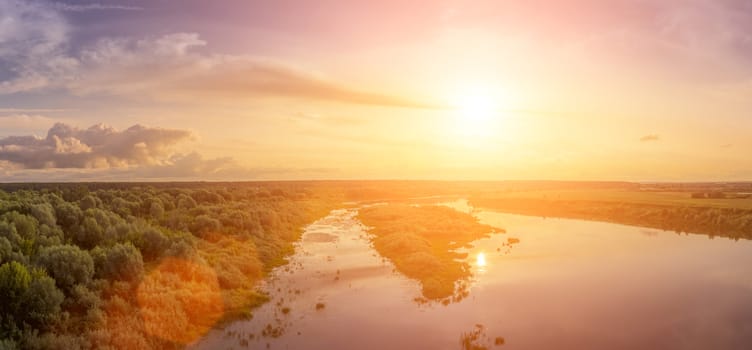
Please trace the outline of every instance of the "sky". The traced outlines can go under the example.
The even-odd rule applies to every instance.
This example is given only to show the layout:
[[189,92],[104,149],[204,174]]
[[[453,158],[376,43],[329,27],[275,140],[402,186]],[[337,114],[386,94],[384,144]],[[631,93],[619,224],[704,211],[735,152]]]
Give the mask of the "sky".
[[658,181],[752,181],[752,2],[741,0],[571,0],[549,1],[458,0],[372,1],[136,0],[82,1],[0,0],[0,181],[106,181],[326,179],[420,179],[475,180],[536,179]]

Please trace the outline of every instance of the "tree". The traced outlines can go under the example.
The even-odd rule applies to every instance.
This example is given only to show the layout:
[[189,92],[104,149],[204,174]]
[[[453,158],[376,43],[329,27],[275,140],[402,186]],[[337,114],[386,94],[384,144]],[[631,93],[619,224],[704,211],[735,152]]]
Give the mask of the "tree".
[[195,218],[192,224],[190,229],[193,234],[199,237],[203,237],[208,233],[216,232],[220,230],[221,224],[218,220],[211,217],[207,215],[200,215]]
[[12,251],[13,251],[12,246],[9,240],[4,237],[0,237],[0,263],[2,263],[10,259]]
[[181,210],[186,210],[190,209],[195,208],[197,204],[195,200],[189,196],[185,194],[180,194],[178,197],[177,204],[178,202],[177,208]]
[[134,281],[140,278],[143,273],[143,259],[141,253],[130,243],[123,244],[119,243],[111,247],[107,248],[97,247],[92,252],[95,265],[95,277],[111,280]]
[[99,224],[96,219],[88,215],[83,221],[78,230],[74,234],[74,242],[80,246],[89,249],[96,247],[104,239],[104,229]]
[[56,286],[54,280],[45,274],[43,270],[36,269],[31,271],[32,278],[29,287],[24,296],[24,308],[27,313],[24,321],[37,329],[44,329],[58,319],[60,311],[60,306],[64,299],[64,295]]
[[79,203],[79,207],[84,211],[89,209],[96,208],[100,206],[101,206],[101,200],[89,194],[82,198],[80,202]]
[[4,316],[4,325],[5,331],[12,330],[19,330],[24,323],[28,324],[37,329],[43,329],[59,317],[60,306],[65,296],[55,286],[55,281],[45,274],[44,270],[34,269],[30,271],[27,267],[17,262],[11,262],[0,265],[0,301],[0,314]]
[[158,220],[162,218],[164,216],[165,210],[161,202],[157,200],[154,200],[151,204],[149,209],[149,213],[152,218]]
[[10,339],[0,339],[0,350],[16,350],[18,347],[15,341],[14,341]]
[[31,215],[41,224],[46,225],[51,227],[56,226],[56,221],[55,212],[51,205],[47,203],[42,203],[38,204],[31,205]]
[[22,308],[23,297],[28,289],[31,282],[31,276],[27,268],[23,265],[17,262],[9,262],[0,266],[0,299],[3,303],[0,303],[0,314],[6,318],[10,317],[15,320],[18,316],[19,312]]
[[35,238],[38,226],[38,221],[33,217],[20,213],[16,211],[12,211],[7,213],[2,216],[5,220],[15,226],[17,234],[24,239],[31,239]]
[[55,207],[55,212],[57,219],[57,223],[66,233],[71,232],[73,228],[79,225],[81,219],[82,213],[81,209],[77,206],[71,203],[60,201]]
[[72,245],[60,245],[41,249],[36,260],[38,265],[44,268],[54,279],[58,287],[70,294],[71,289],[76,285],[81,284],[85,285],[90,282],[94,274],[94,263],[92,258],[88,252]]
[[146,260],[152,260],[160,256],[170,245],[170,240],[158,230],[152,227],[144,228],[141,238],[137,242],[139,249]]

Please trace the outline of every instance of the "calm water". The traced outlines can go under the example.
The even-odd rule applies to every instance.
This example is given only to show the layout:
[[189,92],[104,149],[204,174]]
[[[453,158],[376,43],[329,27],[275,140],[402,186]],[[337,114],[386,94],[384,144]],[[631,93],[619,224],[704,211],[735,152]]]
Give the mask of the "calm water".
[[[272,300],[255,311],[252,320],[237,321],[220,330],[213,331],[193,347],[197,349],[259,348],[284,349],[460,349],[460,335],[482,325],[490,343],[489,349],[752,349],[752,242],[673,233],[613,224],[562,219],[548,219],[474,210],[482,222],[507,229],[508,233],[476,241],[469,255],[474,275],[469,297],[456,304],[418,304],[413,300],[421,294],[418,284],[401,276],[369,246],[366,232],[351,210],[339,210],[308,227],[289,266],[275,271],[263,287],[272,294]],[[463,201],[448,204],[459,210],[471,210]],[[505,344],[499,348],[492,344],[496,337],[504,337]],[[519,243],[509,244],[509,238],[517,238]]]

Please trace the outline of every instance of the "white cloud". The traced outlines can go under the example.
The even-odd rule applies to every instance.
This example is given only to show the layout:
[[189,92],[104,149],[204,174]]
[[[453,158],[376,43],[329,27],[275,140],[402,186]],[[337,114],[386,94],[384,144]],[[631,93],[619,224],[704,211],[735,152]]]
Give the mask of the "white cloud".
[[153,98],[187,100],[202,97],[213,99],[240,99],[268,95],[327,100],[361,104],[388,105],[411,107],[432,107],[409,99],[356,89],[331,81],[322,75],[286,63],[264,58],[238,55],[222,55],[201,53],[198,49],[208,44],[195,33],[175,33],[159,37],[140,39],[121,38],[117,39],[104,39],[82,51],[79,58],[81,72],[73,79],[64,79],[67,88],[74,93],[83,95],[99,93],[148,96]]
[[175,145],[193,137],[190,132],[182,130],[152,128],[136,125],[121,131],[99,124],[86,129],[81,129],[62,123],[56,123],[48,132],[46,137],[26,136],[8,136],[0,139],[0,161],[10,162],[16,166],[27,169],[66,168],[112,168],[133,166],[156,165],[169,163]]
[[95,180],[99,181],[178,180],[239,180],[265,178],[299,178],[304,177],[317,178],[333,173],[331,169],[260,168],[247,168],[231,157],[206,158],[196,151],[185,153],[177,152],[175,146],[192,138],[192,133],[184,130],[153,128],[136,125],[124,130],[119,130],[99,124],[86,129],[82,129],[58,122],[48,132],[46,137],[25,135],[0,138],[0,181],[6,182],[23,181],[76,181]]
[[66,90],[76,95],[104,94],[188,101],[202,96],[208,100],[250,98],[266,95],[326,100],[360,104],[389,105],[412,107],[431,107],[426,104],[395,96],[357,89],[332,81],[320,74],[272,59],[240,55],[226,55],[205,53],[200,49],[208,44],[195,33],[175,33],[156,37],[138,38],[104,38],[76,52],[68,52],[69,29],[65,20],[58,12],[62,5],[52,6],[36,2],[24,2],[13,0],[0,0],[0,68],[11,72],[12,78],[0,82],[0,95],[54,88]]

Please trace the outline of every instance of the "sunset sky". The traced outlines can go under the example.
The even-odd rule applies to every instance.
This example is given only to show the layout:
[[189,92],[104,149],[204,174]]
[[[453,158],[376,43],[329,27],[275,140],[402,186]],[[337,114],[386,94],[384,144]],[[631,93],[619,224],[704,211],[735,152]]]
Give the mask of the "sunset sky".
[[549,179],[654,181],[751,180],[752,171],[752,2],[741,0],[404,1],[286,1],[210,1],[192,0],[42,1],[0,0],[0,181],[343,179]]

